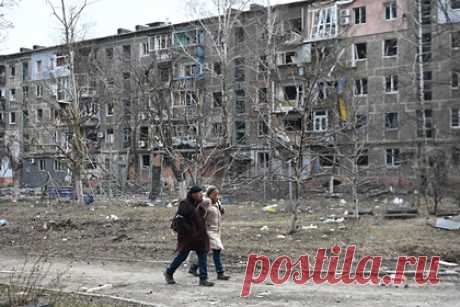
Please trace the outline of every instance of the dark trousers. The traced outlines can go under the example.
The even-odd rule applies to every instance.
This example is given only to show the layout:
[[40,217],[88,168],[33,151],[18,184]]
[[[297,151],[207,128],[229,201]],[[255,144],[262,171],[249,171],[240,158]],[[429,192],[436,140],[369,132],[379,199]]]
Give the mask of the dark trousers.
[[[212,250],[212,255],[215,268],[217,273],[224,273],[224,268],[222,263],[221,250],[215,249]],[[197,272],[195,271],[199,268],[199,264],[195,262],[191,266],[191,270]]]
[[[166,271],[168,274],[173,275],[174,273],[179,267],[187,258],[190,252],[190,250],[185,250],[177,253],[173,260],[167,268]],[[198,265],[200,277],[200,280],[207,280],[208,278],[207,265],[207,252],[197,251],[196,251],[198,258]]]
[[216,250],[214,249],[212,250],[213,254],[213,259],[215,267],[217,273],[223,273],[224,271],[224,270],[221,257],[221,250]]

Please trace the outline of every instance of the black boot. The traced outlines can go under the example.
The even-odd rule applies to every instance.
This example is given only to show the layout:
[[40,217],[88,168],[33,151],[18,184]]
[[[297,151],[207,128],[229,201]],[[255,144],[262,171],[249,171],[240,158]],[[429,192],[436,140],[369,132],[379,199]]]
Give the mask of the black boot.
[[201,286],[210,287],[214,286],[214,283],[207,280],[200,280],[199,285]]
[[227,275],[226,276],[224,272],[221,272],[217,273],[217,279],[220,280],[229,280],[230,278],[231,277]]
[[193,263],[190,267],[190,270],[189,268],[188,273],[196,277],[199,277],[199,275],[197,271],[198,269],[198,265],[194,264]]
[[176,283],[173,277],[173,275],[168,273],[169,272],[164,272],[164,276],[166,281],[166,283],[171,285]]

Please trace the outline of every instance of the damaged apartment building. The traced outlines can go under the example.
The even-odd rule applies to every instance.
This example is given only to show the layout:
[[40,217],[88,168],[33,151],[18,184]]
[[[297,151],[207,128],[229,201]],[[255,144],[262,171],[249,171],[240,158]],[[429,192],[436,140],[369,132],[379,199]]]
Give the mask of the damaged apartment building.
[[[305,173],[330,172],[341,175],[341,157],[336,148],[350,145],[344,122],[354,122],[352,128],[360,134],[363,143],[356,163],[369,174],[391,182],[403,175],[409,179],[413,176],[413,163],[421,146],[445,149],[446,159],[457,165],[460,161],[458,142],[460,134],[459,69],[457,54],[460,50],[460,1],[404,0],[333,0],[327,1],[301,1],[269,7],[254,5],[233,14],[237,20],[231,28],[218,27],[219,18],[210,18],[177,24],[159,22],[136,26],[134,30],[118,29],[116,35],[82,41],[74,44],[76,84],[82,120],[81,128],[86,144],[85,181],[96,187],[109,183],[122,187],[129,179],[141,186],[162,180],[173,185],[175,173],[165,162],[166,150],[190,160],[201,153],[223,145],[231,150],[232,170],[253,178],[287,174],[289,167],[287,162],[273,146],[275,138],[294,146],[305,142]],[[71,177],[66,161],[72,139],[60,110],[70,103],[68,57],[61,46],[33,46],[18,53],[0,56],[0,114],[1,154],[0,185],[10,185],[16,171],[22,186],[67,185]]]

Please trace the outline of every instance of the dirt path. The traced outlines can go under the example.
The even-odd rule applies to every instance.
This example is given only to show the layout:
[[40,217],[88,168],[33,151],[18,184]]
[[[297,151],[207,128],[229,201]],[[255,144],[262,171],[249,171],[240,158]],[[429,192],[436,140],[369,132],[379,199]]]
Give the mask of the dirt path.
[[[163,264],[157,263],[113,263],[93,262],[89,263],[79,262],[53,261],[46,278],[40,282],[46,287],[50,279],[60,274],[63,278],[61,285],[65,291],[81,291],[82,287],[91,288],[106,284],[113,284],[112,288],[96,292],[98,294],[110,295],[144,302],[153,306],[296,306],[329,306],[361,307],[399,306],[403,307],[430,306],[444,307],[460,306],[460,284],[447,281],[435,286],[428,286],[422,287],[412,284],[407,288],[395,288],[376,286],[340,286],[310,285],[300,286],[293,284],[288,284],[281,287],[270,285],[263,285],[254,287],[251,298],[244,299],[239,297],[243,278],[242,274],[233,275],[230,282],[218,282],[214,288],[204,288],[197,286],[197,279],[186,274],[183,269],[176,273],[177,285],[169,286],[165,284],[162,276]],[[22,269],[24,260],[0,254],[0,282],[7,282],[9,277],[8,271],[16,270],[29,272],[30,268]],[[215,276],[211,271],[212,280]]]

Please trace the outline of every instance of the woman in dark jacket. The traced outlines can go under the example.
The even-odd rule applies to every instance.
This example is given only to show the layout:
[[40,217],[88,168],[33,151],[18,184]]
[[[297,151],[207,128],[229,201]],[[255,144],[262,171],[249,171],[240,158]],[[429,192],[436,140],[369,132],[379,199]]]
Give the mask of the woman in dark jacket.
[[194,186],[189,191],[186,199],[181,201],[176,216],[180,216],[180,221],[177,228],[178,233],[176,255],[164,274],[167,284],[175,284],[173,274],[177,269],[187,258],[191,250],[197,253],[199,262],[200,282],[200,286],[212,286],[215,284],[208,281],[207,266],[207,254],[209,250],[209,238],[206,229],[206,224],[204,216],[205,212],[199,204],[203,201],[202,190],[200,187]]

